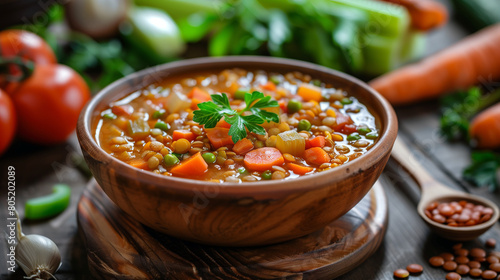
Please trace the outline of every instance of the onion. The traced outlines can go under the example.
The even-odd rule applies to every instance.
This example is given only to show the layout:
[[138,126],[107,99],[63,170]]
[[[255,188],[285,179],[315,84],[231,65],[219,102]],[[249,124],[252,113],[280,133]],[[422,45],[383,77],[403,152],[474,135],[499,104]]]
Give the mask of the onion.
[[65,5],[66,17],[68,23],[72,29],[83,33],[95,39],[109,38],[117,34],[120,23],[124,20],[130,5],[130,0],[71,0]]

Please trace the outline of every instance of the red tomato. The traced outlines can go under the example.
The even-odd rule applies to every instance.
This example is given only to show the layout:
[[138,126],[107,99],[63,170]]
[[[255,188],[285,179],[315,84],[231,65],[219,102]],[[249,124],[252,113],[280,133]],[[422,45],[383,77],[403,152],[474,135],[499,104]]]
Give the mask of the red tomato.
[[43,144],[51,144],[65,141],[69,135],[73,132],[76,127],[78,117],[81,110],[90,97],[90,92],[88,87],[84,80],[75,71],[68,67],[63,65],[54,64],[52,65],[36,65],[33,74],[26,80],[18,84],[10,84],[6,91],[11,95],[16,109],[19,128],[17,133],[21,138],[31,142]]
[[1,130],[0,136],[0,155],[6,150],[13,139],[15,134],[16,128],[16,115],[13,103],[8,95],[0,89],[0,132]]
[[18,56],[36,63],[37,64],[53,64],[57,63],[56,56],[51,48],[44,40],[34,33],[22,30],[7,30],[0,32],[0,45],[1,55],[4,57],[9,57]]

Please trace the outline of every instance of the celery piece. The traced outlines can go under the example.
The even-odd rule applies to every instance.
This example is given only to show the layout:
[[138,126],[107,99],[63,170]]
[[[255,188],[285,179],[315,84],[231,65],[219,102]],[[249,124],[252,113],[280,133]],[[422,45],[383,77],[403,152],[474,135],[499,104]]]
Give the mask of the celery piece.
[[361,42],[358,30],[357,24],[350,20],[340,20],[337,25],[333,31],[332,35],[334,44],[339,47],[343,55],[345,61],[349,70],[355,73],[361,71],[364,63]]
[[323,0],[325,1],[358,9],[367,12],[368,20],[362,28],[364,32],[377,34],[378,35],[392,37],[399,37],[406,33],[409,28],[410,18],[408,12],[404,7],[380,1],[370,0],[358,0],[354,1],[350,0]]
[[121,32],[130,43],[135,47],[140,50],[146,55],[151,57],[155,60],[164,60],[175,57],[184,52],[185,48],[185,44],[178,28],[174,21],[163,11],[155,8],[139,7],[134,7],[128,12],[125,27],[121,28]]
[[425,50],[425,46],[426,40],[425,33],[420,31],[411,30],[407,33],[405,37],[404,37],[399,59],[400,63],[403,63],[421,58],[424,54]]
[[276,148],[282,153],[287,153],[291,154],[295,156],[300,156],[304,153],[305,149],[305,139],[301,136],[294,129],[289,131],[281,132],[277,136]]
[[177,113],[182,111],[190,107],[191,103],[191,102],[187,96],[182,93],[174,91],[172,91],[166,99],[165,105],[168,110],[169,113]]
[[150,133],[150,128],[147,121],[143,119],[140,118],[133,121],[131,120],[128,121],[128,131],[130,136],[140,138],[147,137]]
[[395,67],[398,63],[399,54],[402,42],[402,40],[380,36],[373,34],[371,34],[365,38],[363,51],[364,59],[364,64],[363,73],[369,75],[379,75],[389,71]]
[[220,15],[223,2],[218,0],[134,0],[135,4],[139,6],[144,6],[157,8],[162,10],[166,12],[176,21],[187,18],[187,17],[197,13],[201,13],[212,14]]
[[53,187],[53,193],[46,196],[31,199],[26,202],[25,207],[25,217],[32,220],[49,218],[62,212],[67,208],[70,202],[71,192],[70,187],[64,184],[58,184]]

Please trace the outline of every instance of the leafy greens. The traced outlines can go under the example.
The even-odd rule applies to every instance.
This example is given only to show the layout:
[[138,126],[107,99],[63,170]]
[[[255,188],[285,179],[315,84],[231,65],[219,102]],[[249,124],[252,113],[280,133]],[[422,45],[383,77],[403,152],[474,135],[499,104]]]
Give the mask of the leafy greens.
[[480,152],[473,152],[471,156],[472,158],[472,164],[464,170],[463,175],[465,179],[473,183],[478,186],[485,186],[492,190],[498,188],[500,183],[498,176],[498,172],[500,172],[500,154],[496,154],[491,152],[484,151]]
[[[193,120],[198,123],[205,126],[205,128],[213,128],[224,116],[224,120],[231,125],[228,133],[232,138],[234,144],[247,136],[246,130],[261,135],[265,135],[266,131],[260,124],[266,122],[279,122],[279,116],[275,113],[264,110],[264,108],[277,107],[279,103],[275,100],[271,100],[271,96],[266,96],[261,92],[255,91],[251,93],[245,93],[244,99],[246,106],[244,109],[238,112],[232,109],[230,106],[229,100],[226,94],[218,95],[217,94],[211,95],[212,100],[198,104],[199,110],[195,110]],[[251,114],[243,114],[246,112],[251,112]]]

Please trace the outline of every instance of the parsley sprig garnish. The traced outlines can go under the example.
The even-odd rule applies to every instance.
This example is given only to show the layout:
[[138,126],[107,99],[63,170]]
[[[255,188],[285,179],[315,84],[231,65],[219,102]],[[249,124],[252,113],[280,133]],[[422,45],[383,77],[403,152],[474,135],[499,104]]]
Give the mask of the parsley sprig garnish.
[[[271,96],[266,96],[261,92],[255,91],[251,93],[245,93],[244,99],[246,106],[244,109],[238,112],[232,109],[230,106],[229,100],[226,94],[218,95],[217,94],[211,95],[212,101],[205,102],[198,104],[199,110],[195,110],[193,120],[198,123],[205,126],[205,128],[214,128],[223,116],[225,121],[231,125],[228,133],[232,138],[234,143],[248,136],[246,130],[258,134],[263,135],[267,134],[265,130],[261,125],[266,121],[279,123],[279,116],[275,113],[263,110],[263,108],[275,107],[279,106],[277,100],[271,100]],[[251,115],[243,114],[245,112],[251,112]]]

